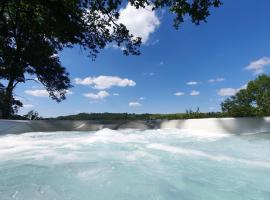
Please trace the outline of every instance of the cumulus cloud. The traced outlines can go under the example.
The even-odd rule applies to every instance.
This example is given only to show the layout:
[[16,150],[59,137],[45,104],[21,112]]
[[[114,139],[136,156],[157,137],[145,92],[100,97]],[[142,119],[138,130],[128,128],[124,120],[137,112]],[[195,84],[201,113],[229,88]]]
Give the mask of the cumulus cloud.
[[[48,97],[49,95],[48,91],[44,89],[36,89],[32,90],[25,90],[24,93],[25,93],[32,96],[37,97]],[[66,94],[69,95],[73,94],[71,91],[67,90],[66,89]],[[56,94],[57,96],[57,93]]]
[[29,95],[37,97],[48,97],[49,96],[49,92],[48,94],[47,90],[43,89],[36,89],[34,90],[25,90],[24,92]]
[[182,92],[177,92],[173,95],[178,96],[183,96],[185,94]]
[[142,106],[142,104],[138,102],[129,102],[128,106],[129,105],[131,107],[138,107]]
[[244,85],[239,88],[222,88],[219,90],[218,91],[218,95],[221,96],[225,97],[228,96],[232,96],[236,94],[236,93],[242,89],[246,89],[247,85],[246,83],[245,85]]
[[117,23],[121,23],[125,25],[130,32],[132,34],[137,37],[141,37],[142,39],[142,43],[146,43],[149,38],[150,34],[153,33],[160,24],[160,20],[159,19],[156,15],[155,11],[152,10],[152,6],[150,5],[146,6],[145,8],[141,8],[137,9],[129,3],[128,3],[126,7],[120,10],[120,15]]
[[225,81],[225,78],[214,78],[216,79],[211,79],[207,82],[213,83],[217,82],[221,82]]
[[115,49],[119,49],[123,51],[127,49],[123,46],[119,46],[115,44],[114,43],[111,47]]
[[29,104],[23,104],[23,108],[33,108],[34,106],[35,105]]
[[72,91],[68,90],[66,90],[66,95],[72,95],[74,93]]
[[231,88],[222,88],[218,91],[218,95],[221,96],[232,96],[236,94],[238,90],[239,89]]
[[22,101],[26,100],[25,99],[25,98],[18,96],[14,95],[16,96],[14,96],[15,100]]
[[124,79],[116,76],[99,76],[97,77],[87,77],[83,79],[79,78],[75,78],[74,80],[75,84],[83,85],[87,85],[92,86],[96,89],[102,90],[105,89],[109,89],[114,86],[121,87],[128,87],[128,86],[132,87],[136,85],[136,83],[132,80],[125,78]]
[[199,83],[196,81],[191,81],[186,83],[188,85],[197,85]]
[[192,90],[190,93],[191,96],[196,96],[200,94],[200,92],[195,90]]
[[93,78],[92,77],[88,77],[83,79],[79,78],[75,78],[74,80],[75,84],[84,85],[92,85],[93,83]]
[[95,94],[96,93],[85,93],[84,96],[94,100],[101,100],[111,95],[107,92],[105,91],[99,91],[99,92]]
[[269,67],[270,65],[270,58],[268,57],[263,57],[259,59],[251,62],[248,66],[245,67],[245,69],[253,72],[256,74],[260,74],[264,72],[266,67]]

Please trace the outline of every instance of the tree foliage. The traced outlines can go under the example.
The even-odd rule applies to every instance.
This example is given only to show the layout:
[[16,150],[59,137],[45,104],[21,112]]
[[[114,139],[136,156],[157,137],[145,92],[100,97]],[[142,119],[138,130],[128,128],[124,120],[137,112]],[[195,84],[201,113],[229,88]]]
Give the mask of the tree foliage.
[[64,120],[152,120],[169,119],[167,120],[176,119],[186,119],[207,118],[214,118],[223,117],[225,116],[221,113],[217,112],[218,113],[211,112],[207,113],[203,113],[198,111],[187,110],[189,111],[185,113],[165,114],[152,114],[146,113],[142,114],[126,113],[80,113],[76,115],[60,116],[55,119]]
[[[119,11],[123,3],[128,3],[121,0],[0,0],[0,78],[8,81],[5,91],[4,97],[2,99],[5,105],[3,112],[5,118],[10,117],[12,104],[13,90],[19,83],[23,83],[36,77],[39,82],[47,89],[51,98],[57,101],[64,100],[67,89],[71,87],[69,75],[64,66],[60,62],[58,53],[65,48],[70,48],[77,45],[88,51],[90,57],[95,58],[101,49],[105,48],[107,44],[112,43],[124,47],[123,52],[127,55],[131,54],[136,55],[140,55],[139,47],[141,43],[141,38],[137,38],[132,35],[123,24],[118,23]],[[184,21],[184,16],[189,15],[193,23],[198,24],[209,16],[211,7],[219,7],[221,4],[220,0],[156,0],[152,1],[144,0],[128,0],[129,3],[137,8],[144,7],[151,4],[154,10],[166,7],[175,15],[174,26],[178,27],[180,23]]]
[[[0,118],[1,118],[3,114],[3,110],[7,109],[6,108],[5,102],[4,101],[6,90],[3,84],[0,83]],[[10,109],[9,112],[13,115],[17,113],[20,107],[22,107],[22,103],[18,100],[13,97],[11,98],[11,102],[12,106],[8,109]]]
[[38,120],[43,119],[39,116],[38,112],[37,112],[33,110],[29,111],[26,115],[22,116],[29,120]]
[[247,89],[242,89],[233,96],[227,99],[221,104],[222,110],[222,111],[226,113],[230,116],[238,117],[251,116],[269,116],[270,114],[270,77],[266,75],[261,75],[253,81],[250,81],[247,85]]

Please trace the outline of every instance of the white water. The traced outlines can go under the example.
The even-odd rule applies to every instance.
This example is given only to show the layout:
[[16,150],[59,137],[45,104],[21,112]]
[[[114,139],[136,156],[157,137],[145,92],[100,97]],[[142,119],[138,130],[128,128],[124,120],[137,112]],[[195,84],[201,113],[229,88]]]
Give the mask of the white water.
[[189,200],[196,200],[200,199],[211,200],[227,199],[238,200],[256,199],[257,200],[270,199],[270,134],[259,134],[240,136],[229,134],[209,134],[205,132],[173,129],[151,130],[140,131],[132,129],[115,131],[106,129],[95,132],[39,132],[16,135],[6,135],[0,136],[0,200],[7,200],[15,199],[20,200],[110,200],[132,199],[145,200],[174,200],[178,199]]

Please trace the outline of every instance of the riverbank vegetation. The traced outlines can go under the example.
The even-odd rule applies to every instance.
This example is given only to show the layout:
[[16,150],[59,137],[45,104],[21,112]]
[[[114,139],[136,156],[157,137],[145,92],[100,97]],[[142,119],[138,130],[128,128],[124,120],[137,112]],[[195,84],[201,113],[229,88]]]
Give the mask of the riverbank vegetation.
[[189,119],[194,118],[192,119],[201,118],[213,118],[224,117],[223,113],[218,112],[214,112],[204,113],[195,111],[188,111],[185,113],[163,114],[152,114],[144,113],[146,114],[125,113],[82,113],[75,115],[64,116],[60,116],[54,119],[67,120],[146,120],[167,119]]
[[242,89],[239,91],[234,95],[228,98],[223,102],[221,104],[222,112],[229,116],[236,117],[244,117],[265,116],[269,116],[270,114],[270,77],[266,75],[259,75],[255,80],[251,81],[247,84],[246,88]]

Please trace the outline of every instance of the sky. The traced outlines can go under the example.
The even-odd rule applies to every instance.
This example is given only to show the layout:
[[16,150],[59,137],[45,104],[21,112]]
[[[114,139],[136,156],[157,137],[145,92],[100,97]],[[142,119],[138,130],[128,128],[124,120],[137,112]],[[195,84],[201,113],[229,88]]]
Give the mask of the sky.
[[126,4],[121,10],[119,21],[124,24],[134,35],[142,37],[143,44],[140,49],[142,54],[138,56],[124,56],[121,49],[109,44],[98,56],[94,62],[88,57],[86,52],[77,47],[70,49],[64,49],[59,55],[62,65],[66,67],[72,81],[73,87],[67,93],[67,99],[60,103],[51,100],[42,86],[34,82],[29,82],[19,85],[15,91],[15,96],[25,104],[18,114],[24,114],[33,109],[39,112],[40,116],[47,117],[74,114],[82,112],[115,112],[144,113],[174,113],[183,112],[187,109],[195,110],[198,106],[202,112],[220,111],[220,104],[223,100],[237,92],[240,88],[244,88],[248,82],[263,73],[269,74],[270,70],[270,21],[270,0],[255,1],[249,0],[223,0],[223,6],[217,9],[212,10],[207,22],[197,26],[191,23],[188,17],[178,30],[173,28],[173,17],[167,10],[153,11],[151,9],[137,10]]

